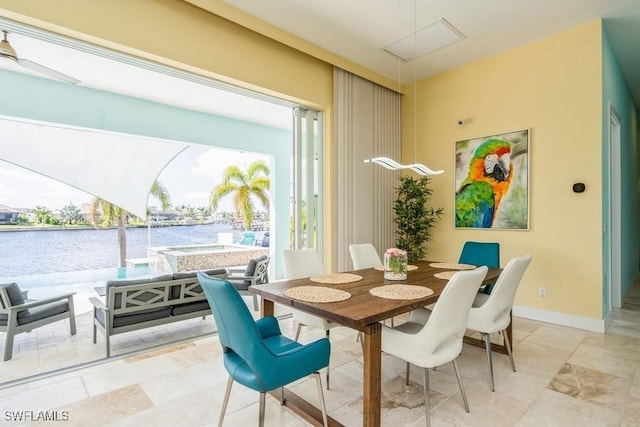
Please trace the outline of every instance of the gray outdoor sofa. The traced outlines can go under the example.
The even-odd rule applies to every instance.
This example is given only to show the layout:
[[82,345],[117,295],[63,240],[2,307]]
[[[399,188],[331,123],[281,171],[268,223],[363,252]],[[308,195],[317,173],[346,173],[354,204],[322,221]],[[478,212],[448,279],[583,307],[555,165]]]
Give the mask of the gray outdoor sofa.
[[[94,307],[93,312],[93,344],[97,342],[96,338],[98,328],[105,336],[106,344],[106,355],[110,358],[110,336],[118,334],[170,323],[192,318],[203,317],[211,313],[209,305],[196,277],[196,272],[179,272],[171,274],[167,274],[147,279],[117,280],[107,281],[105,288],[105,302],[93,296],[90,300]],[[228,272],[224,269],[206,271],[211,277],[226,278]]]

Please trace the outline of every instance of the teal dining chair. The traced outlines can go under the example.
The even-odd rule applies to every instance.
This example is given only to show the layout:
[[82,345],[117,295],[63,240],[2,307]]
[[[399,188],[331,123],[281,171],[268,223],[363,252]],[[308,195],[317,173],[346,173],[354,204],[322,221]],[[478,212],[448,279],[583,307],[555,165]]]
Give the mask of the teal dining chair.
[[[218,329],[218,335],[223,351],[223,362],[229,376],[218,425],[222,425],[232,386],[234,381],[260,393],[259,406],[259,427],[264,425],[265,402],[266,392],[281,388],[288,384],[310,375],[315,377],[321,408],[324,426],[328,425],[322,385],[319,370],[328,366],[330,353],[330,341],[324,338],[303,345],[282,335],[277,319],[271,315],[255,321],[239,293],[232,283],[226,280],[211,277],[202,272],[198,272],[197,276],[209,303]],[[280,397],[284,404],[284,389]]]
[[[467,241],[464,245],[458,261],[461,264],[469,264],[477,267],[482,266],[486,266],[490,268],[500,268],[500,245],[496,242],[485,242]],[[480,292],[490,294],[494,284],[490,283],[481,288]]]

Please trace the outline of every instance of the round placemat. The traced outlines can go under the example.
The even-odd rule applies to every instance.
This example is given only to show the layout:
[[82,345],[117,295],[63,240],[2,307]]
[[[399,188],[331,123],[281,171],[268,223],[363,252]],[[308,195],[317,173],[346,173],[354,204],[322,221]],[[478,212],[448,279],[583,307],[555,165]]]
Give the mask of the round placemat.
[[311,277],[310,280],[314,282],[320,283],[333,284],[342,284],[354,282],[358,281],[363,279],[363,277],[355,274],[347,273],[332,273],[330,274],[326,274],[319,276]]
[[457,272],[455,271],[447,271],[443,272],[435,273],[434,275],[436,278],[448,280],[452,278],[452,276]]
[[477,267],[476,266],[468,264],[448,263],[431,263],[430,266],[436,268],[441,268],[453,270],[467,270],[474,269]]
[[382,298],[404,300],[421,298],[432,295],[435,292],[429,288],[411,285],[385,285],[370,289],[369,292],[373,295]]
[[[407,265],[407,271],[411,271],[419,269],[418,268],[418,267],[414,265],[409,265],[411,264]],[[377,266],[373,268],[380,271],[384,271],[384,266]]]
[[308,302],[325,303],[343,301],[349,299],[352,295],[349,293],[341,290],[319,286],[300,286],[285,290],[283,294],[290,298]]

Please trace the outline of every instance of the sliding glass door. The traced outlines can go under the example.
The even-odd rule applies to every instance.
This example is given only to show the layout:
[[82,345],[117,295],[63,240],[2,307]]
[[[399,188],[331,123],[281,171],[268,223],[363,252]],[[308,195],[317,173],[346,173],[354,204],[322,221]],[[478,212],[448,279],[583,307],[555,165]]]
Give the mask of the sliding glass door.
[[322,112],[299,107],[295,107],[294,112],[294,140],[292,176],[290,235],[290,247],[294,249],[305,248],[315,248],[322,254],[322,183],[321,179],[322,163]]

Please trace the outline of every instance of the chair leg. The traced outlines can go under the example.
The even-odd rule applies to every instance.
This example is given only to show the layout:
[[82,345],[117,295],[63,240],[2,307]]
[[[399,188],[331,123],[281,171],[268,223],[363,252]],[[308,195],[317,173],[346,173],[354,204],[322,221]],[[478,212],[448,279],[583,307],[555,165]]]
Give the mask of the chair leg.
[[[327,390],[331,389],[330,388],[330,360],[326,367],[327,371],[326,374]],[[326,336],[327,340],[330,340],[330,331],[328,328],[326,331]]]
[[109,331],[107,330],[105,330],[105,334],[106,350],[106,355],[108,359],[110,356],[110,338]]
[[457,379],[463,400],[464,404],[465,410],[468,414],[470,412],[466,394],[463,383],[459,367],[457,358],[453,360],[453,364]]
[[294,339],[296,341],[298,341],[302,326],[302,324],[298,322],[297,325],[296,331]]
[[258,416],[258,427],[264,427],[264,416],[265,398],[267,397],[267,393],[260,393],[260,412]]
[[223,400],[223,404],[221,409],[218,427],[221,427],[222,425],[226,410],[231,390],[233,384],[233,380],[231,376],[229,376],[226,388],[225,395]]
[[493,393],[495,391],[494,380],[492,357],[490,334],[482,333],[483,340],[485,341],[486,352],[487,354],[489,372],[490,388]]
[[5,342],[4,357],[4,361],[9,361],[12,357],[12,353],[14,341],[14,331],[7,331],[6,334]]
[[424,393],[425,407],[426,427],[430,427],[430,397],[429,374],[429,369],[425,367],[424,372]]
[[266,395],[265,391],[260,393],[259,402],[259,427],[264,427],[265,409],[265,401]]
[[322,387],[320,374],[317,372],[313,374],[316,380],[317,390],[320,402],[323,420],[323,423],[324,427],[327,427],[328,425],[327,415],[325,403]]
[[71,336],[76,335],[76,326],[75,311],[74,307],[73,296],[72,296],[68,298],[69,322],[70,320],[70,332]]
[[407,362],[406,365],[406,385],[409,385],[410,369],[410,362]]
[[512,368],[513,372],[516,372],[516,369],[511,346],[506,330],[502,331],[502,333],[504,339],[505,347],[506,347]]
[[282,386],[280,387],[281,399],[281,405],[282,407],[285,403],[286,399],[285,400],[285,395],[284,386]]

